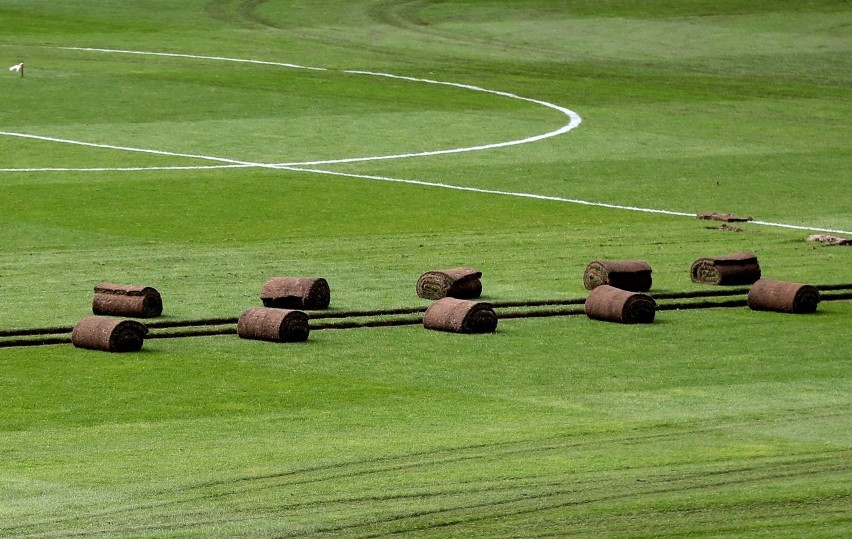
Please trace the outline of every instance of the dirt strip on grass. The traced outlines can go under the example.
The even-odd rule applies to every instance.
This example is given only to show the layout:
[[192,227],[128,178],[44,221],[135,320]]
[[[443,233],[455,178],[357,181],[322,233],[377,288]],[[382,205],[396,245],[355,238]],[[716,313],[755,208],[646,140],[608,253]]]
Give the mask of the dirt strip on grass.
[[[333,312],[310,312],[310,330],[349,329],[377,327],[388,327],[421,324],[426,307],[413,307],[379,310],[358,310]],[[748,305],[746,298],[749,288],[676,292],[664,292],[653,294],[658,311],[743,307]],[[228,335],[236,335],[237,317],[221,317],[195,320],[164,320],[147,322],[145,326],[152,330],[145,339],[160,339]],[[498,313],[499,319],[535,318],[584,315],[585,298],[565,298],[561,299],[518,301],[496,301],[490,302]],[[72,327],[53,327],[0,330],[0,348],[70,344]],[[816,285],[821,294],[821,301],[852,300],[852,284]]]

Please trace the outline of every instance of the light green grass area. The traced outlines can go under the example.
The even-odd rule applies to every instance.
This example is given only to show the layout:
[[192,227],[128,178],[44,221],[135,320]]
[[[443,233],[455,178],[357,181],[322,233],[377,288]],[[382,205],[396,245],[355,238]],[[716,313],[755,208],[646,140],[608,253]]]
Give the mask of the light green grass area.
[[[0,330],[72,325],[91,312],[92,286],[102,281],[154,286],[163,294],[166,321],[235,316],[259,302],[260,286],[272,275],[324,276],[331,285],[331,311],[428,306],[413,290],[423,271],[471,264],[483,272],[483,299],[495,301],[583,298],[582,271],[594,259],[644,259],[653,266],[653,293],[712,290],[689,280],[694,259],[748,250],[757,253],[765,277],[817,284],[852,283],[850,250],[804,241],[819,228],[851,237],[852,7],[846,1],[428,1],[279,2],[6,0],[0,7],[0,60],[26,63],[25,77],[1,72],[0,139]],[[574,316],[501,320],[494,335],[455,335],[414,326],[313,331],[306,343],[280,345],[223,336],[147,340],[139,354],[113,355],[62,345],[0,348],[0,537],[685,537],[840,537],[852,534],[852,380],[850,366],[852,302],[827,300],[814,315],[794,316],[735,308],[659,311],[653,325],[621,326]],[[580,127],[559,136],[498,149],[397,159],[303,165],[316,171],[218,165],[287,163],[442,150],[524,139],[561,129],[570,119],[557,110],[512,95],[565,107],[582,116]],[[730,212],[803,229],[745,223],[741,233],[718,230],[718,223],[594,204],[683,212]],[[197,56],[162,56],[70,49],[84,47]],[[347,69],[392,74],[421,81],[351,73]],[[21,137],[12,133],[71,140],[95,146]],[[313,70],[236,59],[324,68]],[[501,94],[422,80],[473,86]]]

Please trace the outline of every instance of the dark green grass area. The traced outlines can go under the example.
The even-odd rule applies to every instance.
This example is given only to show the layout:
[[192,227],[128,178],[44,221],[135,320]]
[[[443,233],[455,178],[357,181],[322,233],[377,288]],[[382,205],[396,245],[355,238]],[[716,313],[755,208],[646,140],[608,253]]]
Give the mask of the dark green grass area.
[[[4,315],[5,327],[72,325],[90,309],[92,287],[99,282],[146,282],[164,294],[167,318],[233,317],[257,302],[263,281],[275,275],[323,275],[332,283],[333,309],[382,309],[425,305],[413,292],[418,276],[425,270],[473,263],[484,273],[486,298],[497,301],[583,297],[582,271],[591,259],[643,258],[654,267],[654,291],[701,290],[689,280],[689,268],[694,259],[751,249],[759,255],[765,276],[820,284],[849,283],[846,250],[804,242],[802,231],[787,231],[746,224],[742,233],[717,230],[718,223],[680,217],[601,209],[587,206],[390,183],[276,171],[238,172],[228,170],[205,173],[203,179],[186,178],[186,172],[168,173],[174,177],[163,181],[159,172],[145,172],[117,181],[108,172],[97,179],[39,183],[0,189],[11,206],[1,219],[7,231],[0,245],[8,312]],[[56,211],[57,200],[67,208],[94,207],[94,212]]]
[[[643,259],[653,266],[653,294],[718,290],[690,282],[689,267],[696,258],[755,251],[765,277],[820,285],[852,283],[852,250],[805,241],[817,229],[852,231],[850,184],[852,13],[848,2],[410,1],[303,2],[10,0],[0,6],[2,66],[26,61],[26,77],[2,71],[0,131],[125,147],[109,148],[0,135],[0,330],[70,326],[91,312],[92,288],[101,281],[154,286],[164,295],[164,322],[234,317],[259,302],[260,286],[271,276],[323,276],[331,285],[331,312],[427,307],[414,293],[418,276],[426,270],[472,265],[483,271],[483,299],[498,302],[583,298],[582,270],[594,259]],[[653,325],[625,326],[593,321],[582,315],[501,320],[494,335],[460,335],[403,327],[313,330],[307,343],[280,345],[228,336],[148,338],[139,354],[105,354],[62,345],[0,347],[0,537],[843,537],[852,534],[850,301],[832,299],[810,316],[755,312],[746,307],[660,310]],[[577,129],[557,137],[488,151],[304,166],[317,171],[266,168],[261,165],[439,150],[517,140],[560,129],[569,117],[534,102],[452,86],[346,72],[360,70],[476,86],[570,108],[584,119]],[[800,229],[745,222],[737,233],[691,216],[700,211],[730,212]],[[74,50],[66,47],[94,47],[298,64],[327,70],[198,58]],[[611,208],[604,204],[683,212],[675,215]]]
[[[817,511],[827,535],[849,524],[841,509],[848,500],[848,392],[842,338],[830,338],[817,348],[792,336],[800,332],[829,334],[850,313],[847,305],[831,304],[815,317],[795,317],[737,309],[663,313],[654,327],[614,327],[578,318],[503,321],[496,334],[484,337],[437,334],[414,328],[316,332],[308,343],[292,346],[240,342],[235,336],[150,342],[142,354],[117,357],[52,347],[4,353],[4,369],[27,357],[19,379],[10,380],[15,390],[3,395],[7,496],[19,519],[5,525],[5,532],[59,534],[82,530],[107,534],[241,533],[355,535],[397,532],[435,536],[556,531],[569,524],[580,535],[588,533],[693,533],[713,527],[717,532],[755,534],[778,528],[790,536],[812,527]],[[567,353],[561,340],[545,339],[544,334],[581,334]],[[747,332],[749,340],[718,339],[732,332]],[[782,342],[788,353],[780,358],[770,350]]]

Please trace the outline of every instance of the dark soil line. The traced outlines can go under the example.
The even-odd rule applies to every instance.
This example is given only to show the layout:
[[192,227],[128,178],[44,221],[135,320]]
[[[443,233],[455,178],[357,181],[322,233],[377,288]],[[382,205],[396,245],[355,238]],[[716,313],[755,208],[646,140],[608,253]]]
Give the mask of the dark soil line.
[[844,300],[852,299],[852,292],[841,292],[843,293],[838,293],[820,294],[821,301],[825,301]]
[[832,285],[814,285],[817,289],[821,291],[844,290],[852,290],[852,284],[834,284]]
[[61,326],[59,327],[35,328],[27,329],[0,330],[0,338],[5,337],[21,337],[43,335],[70,334],[74,327],[65,327]]
[[217,318],[193,320],[144,322],[149,329],[171,328],[205,326],[210,326],[236,324],[239,318],[231,317],[226,318]]
[[234,327],[222,327],[218,328],[203,328],[161,333],[150,333],[146,336],[146,340],[151,339],[164,339],[190,337],[209,336],[232,335],[236,335],[238,330]]
[[[412,325],[422,323],[422,317],[379,320],[369,318],[422,313],[427,307],[413,307],[392,309],[331,312],[309,312],[311,322],[349,318],[368,318],[362,321],[348,321],[311,324],[311,330],[342,329]],[[207,319],[145,322],[146,326],[151,329],[196,328],[179,331],[149,334],[146,338],[157,339],[236,334],[235,327],[214,327],[216,326],[235,326],[238,318],[223,317]],[[73,327],[56,327],[0,330],[0,339],[12,337],[8,340],[0,340],[0,348],[35,346],[70,343],[70,337],[59,337],[71,333]],[[748,294],[748,287],[735,289],[711,290],[650,294],[657,300],[729,297]],[[586,298],[569,298],[565,299],[489,302],[497,309],[572,306],[583,305]],[[728,301],[668,302],[657,305],[657,311],[747,306],[747,301],[743,298]],[[499,313],[499,319],[584,315],[583,309],[551,309],[528,311],[522,310]],[[821,295],[824,301],[852,299],[852,284],[815,285],[818,290],[830,292]],[[22,339],[19,337],[32,337],[46,336],[40,339]]]
[[569,299],[537,300],[525,301],[499,301],[489,302],[493,307],[498,308],[533,307],[544,306],[559,306],[582,305],[585,303],[585,298],[571,298]]
[[545,317],[584,315],[585,313],[584,309],[580,308],[576,308],[572,309],[551,309],[531,311],[520,311],[504,313],[499,314],[498,320],[511,319]]
[[743,307],[748,305],[747,299],[731,299],[733,300],[721,301],[681,302],[658,304],[656,308],[657,311],[696,309],[704,309],[726,307]]
[[422,324],[422,317],[414,319],[409,318],[401,319],[379,320],[368,320],[359,322],[357,321],[323,324],[310,325],[310,330],[343,329],[351,329],[371,327],[387,327],[409,325],[415,325]]
[[723,288],[716,290],[705,290],[686,292],[657,293],[647,292],[647,294],[651,296],[656,300],[681,299],[708,298],[713,297],[726,297],[740,295],[747,295],[750,288]]
[[71,340],[70,337],[65,338],[61,337],[50,337],[52,338],[32,339],[16,339],[0,341],[0,348],[26,347],[31,346],[56,345],[57,344],[71,344]]
[[410,308],[403,308],[380,310],[346,311],[336,312],[325,312],[307,311],[311,320],[347,318],[363,317],[384,316],[413,314],[425,312],[426,307],[414,307]]

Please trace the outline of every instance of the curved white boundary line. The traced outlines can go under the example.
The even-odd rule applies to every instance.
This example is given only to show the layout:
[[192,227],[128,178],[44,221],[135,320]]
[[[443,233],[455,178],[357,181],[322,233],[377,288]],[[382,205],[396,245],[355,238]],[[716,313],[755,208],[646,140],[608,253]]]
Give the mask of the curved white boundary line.
[[[464,147],[441,150],[375,156],[281,163],[276,165],[289,166],[349,163],[430,156],[488,150],[529,143],[557,136],[569,132],[580,125],[582,118],[574,111],[549,102],[520,96],[512,93],[488,89],[477,86],[451,82],[396,75],[387,73],[352,70],[342,70],[347,74],[381,77],[446,86],[481,92],[536,104],[560,112],[570,120],[567,124],[558,129],[542,134],[515,140],[469,147]],[[312,67],[295,64],[216,56],[211,56],[100,48],[68,47],[58,47],[63,50],[156,56],[255,64],[321,71],[330,71],[326,68]]]
[[[696,217],[694,213],[612,204],[530,193],[516,192],[469,187],[433,182],[340,172],[302,167],[324,164],[338,164],[428,156],[486,150],[534,142],[566,133],[578,127],[582,121],[581,117],[572,110],[545,101],[519,96],[512,93],[487,89],[472,85],[374,72],[344,69],[343,73],[382,77],[455,87],[482,92],[537,104],[560,112],[569,118],[569,123],[556,130],[522,139],[469,147],[411,153],[300,162],[266,164],[205,155],[178,153],[158,150],[101,144],[21,133],[0,131],[0,135],[116,150],[212,161],[223,163],[218,165],[178,166],[70,168],[66,167],[16,168],[0,168],[0,172],[75,172],[179,170],[201,170],[256,167],[286,170],[424,186],[488,194],[518,197],[648,213],[690,217]],[[72,47],[58,47],[65,50],[71,50],[224,61],[323,71],[328,69],[287,63],[225,57],[98,48]],[[800,230],[847,234],[852,232],[842,230],[763,221],[751,221],[751,224]]]
[[326,164],[350,163],[380,160],[385,160],[451,154],[494,149],[535,142],[560,135],[568,132],[579,126],[582,122],[582,118],[575,112],[567,108],[555,104],[540,100],[528,98],[507,92],[488,89],[472,85],[390,74],[386,73],[352,70],[345,70],[344,73],[404,80],[423,83],[455,87],[509,98],[532,103],[560,112],[569,118],[569,123],[558,129],[542,134],[515,140],[469,147],[369,157],[323,160],[293,163],[282,163],[278,165],[289,166],[308,166]]
[[204,56],[187,54],[155,52],[128,50],[101,48],[77,47],[55,47],[62,50],[66,50],[128,54],[167,57],[176,58],[199,59],[244,63],[264,65],[321,71],[326,71],[326,68],[305,66],[297,64],[247,59],[216,56]]

